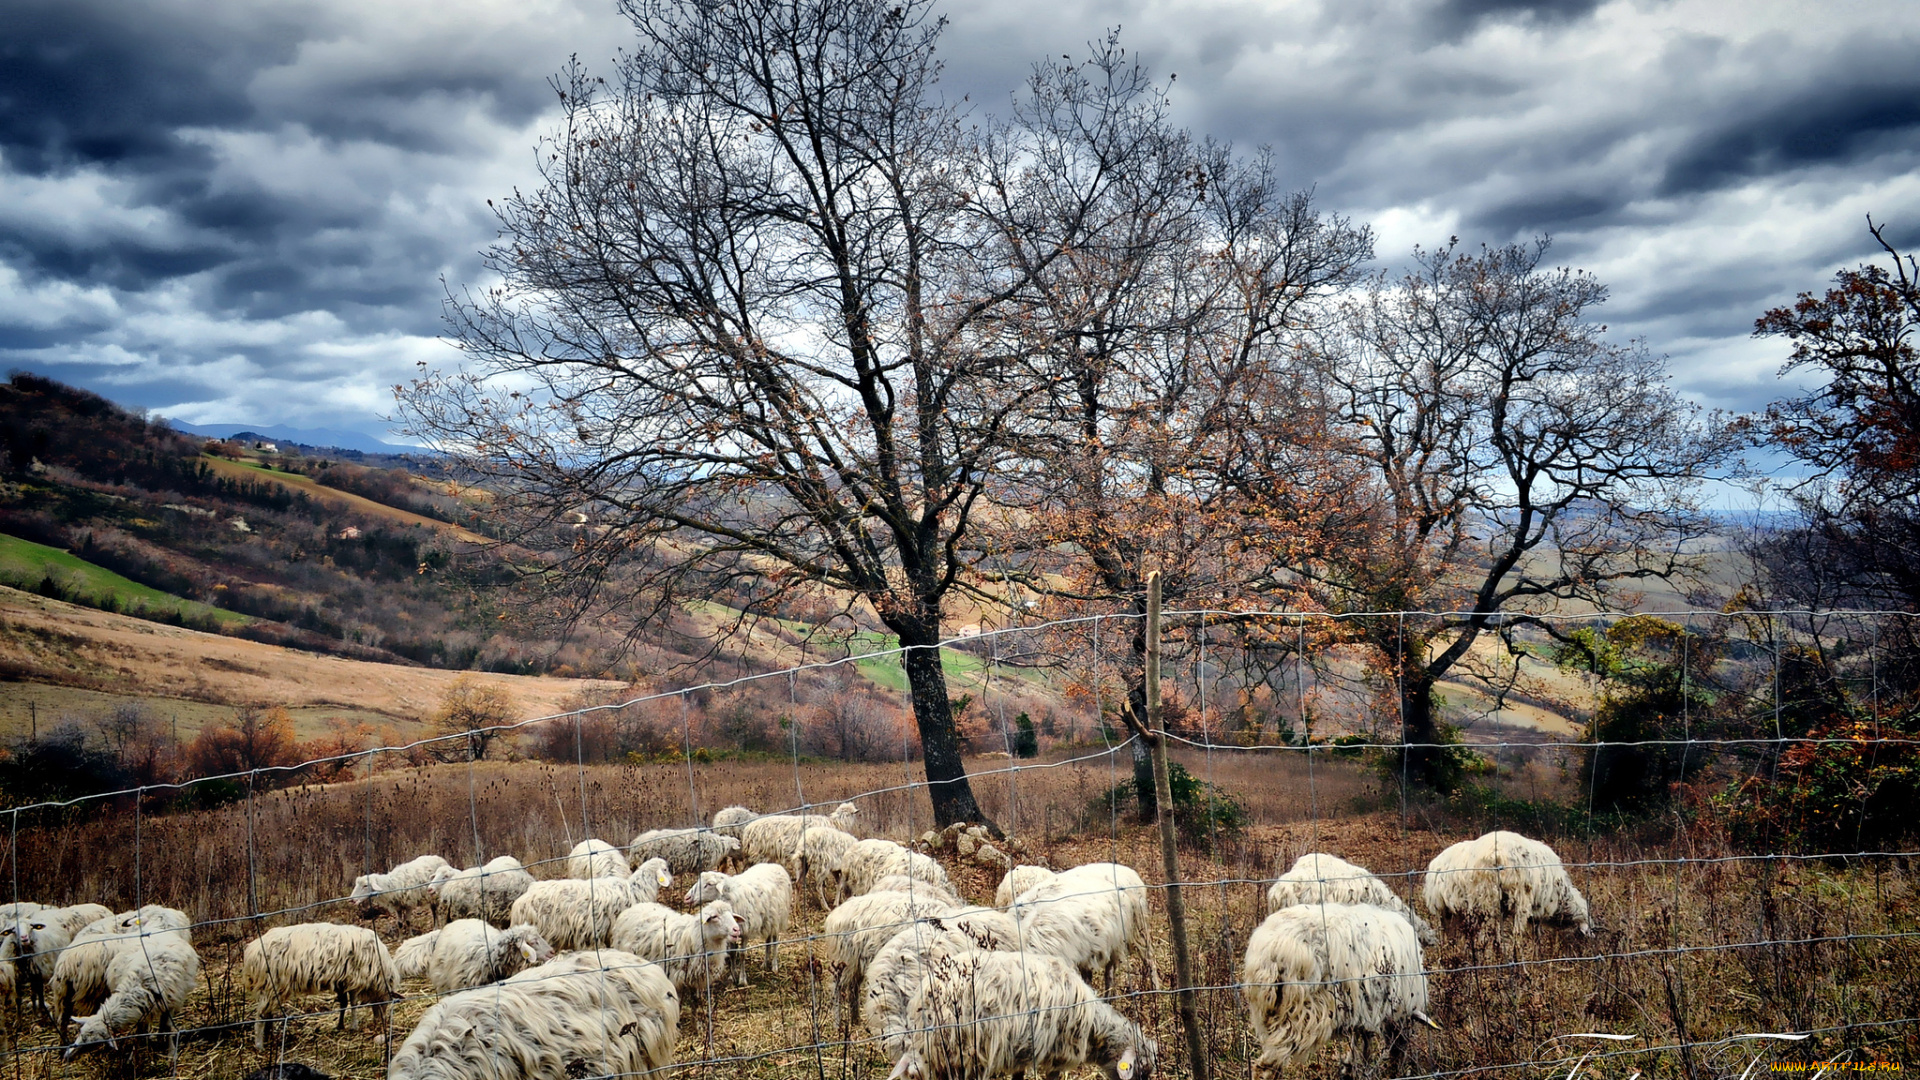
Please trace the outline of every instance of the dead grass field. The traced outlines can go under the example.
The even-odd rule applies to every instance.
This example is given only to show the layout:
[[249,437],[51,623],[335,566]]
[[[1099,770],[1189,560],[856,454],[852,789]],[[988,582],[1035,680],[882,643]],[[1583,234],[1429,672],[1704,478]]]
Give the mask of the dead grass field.
[[[70,604],[0,586],[0,667],[12,681],[0,684],[0,697],[11,702],[38,692],[35,683],[75,686],[114,694],[226,704],[277,704],[293,709],[352,709],[406,721],[428,714],[461,672],[359,661],[200,632]],[[507,688],[526,716],[559,712],[567,699],[585,689],[620,685],[609,681],[487,674],[484,678]]]
[[[1920,1061],[1920,1025],[1864,1026],[1817,1035],[1801,1044],[1717,1042],[1742,1033],[1816,1030],[1913,1017],[1920,998],[1920,898],[1907,860],[1787,861],[1740,858],[1708,831],[1552,839],[1573,869],[1600,926],[1589,939],[1543,928],[1517,941],[1472,941],[1455,931],[1427,956],[1436,1015],[1445,1030],[1416,1035],[1409,1072],[1565,1078],[1576,1057],[1597,1045],[1556,1039],[1573,1032],[1631,1033],[1638,1041],[1601,1048],[1644,1052],[1587,1061],[1582,1077],[1738,1077],[1756,1053],[1800,1060]],[[18,875],[20,894],[48,902],[167,903],[191,914],[207,972],[182,1024],[196,1030],[183,1047],[179,1076],[235,1078],[280,1056],[355,1078],[382,1075],[382,1049],[367,1030],[335,1037],[330,1014],[295,1023],[288,1044],[265,1056],[254,1052],[234,974],[243,942],[271,924],[349,918],[343,896],[354,874],[432,850],[462,864],[508,852],[528,861],[557,858],[585,834],[623,843],[643,827],[684,823],[733,802],[768,809],[839,800],[916,779],[909,766],[740,763],[570,768],[497,762],[378,772],[368,779],[265,793],[213,812],[137,819],[131,807],[89,821],[37,823],[9,837],[0,882]],[[1187,767],[1245,800],[1254,823],[1241,841],[1183,855],[1199,982],[1215,1076],[1248,1076],[1249,1037],[1235,979],[1247,935],[1263,915],[1265,882],[1306,850],[1331,850],[1372,868],[1404,895],[1414,895],[1415,873],[1443,846],[1503,822],[1455,819],[1434,809],[1378,810],[1374,782],[1358,764],[1288,756],[1185,756]],[[677,1055],[685,1074],[707,1077],[882,1078],[889,1067],[848,1028],[812,942],[822,914],[805,908],[782,949],[782,971],[684,1013]],[[1126,774],[1127,762],[1099,760],[980,776],[976,787],[990,813],[1016,829],[1029,856],[1061,866],[1113,858],[1136,867],[1150,884],[1164,881],[1153,830],[1086,811],[1090,800]],[[27,1026],[3,1068],[14,1080],[167,1074],[164,1053],[60,1062],[44,1023]],[[1189,1075],[1172,996],[1153,992],[1136,962],[1120,1007],[1160,1039],[1163,1077]],[[923,791],[895,790],[860,798],[871,831],[905,840],[930,824]],[[1161,894],[1156,889],[1152,949],[1163,977],[1174,971]],[[975,900],[990,898],[996,876],[968,864],[954,867],[956,883]],[[431,999],[418,984],[395,1010],[394,1039],[402,1039]],[[1338,1065],[1339,1046],[1290,1075],[1315,1076]],[[975,760],[974,772],[1007,768],[1006,760]],[[385,922],[381,933],[394,944],[407,932]]]

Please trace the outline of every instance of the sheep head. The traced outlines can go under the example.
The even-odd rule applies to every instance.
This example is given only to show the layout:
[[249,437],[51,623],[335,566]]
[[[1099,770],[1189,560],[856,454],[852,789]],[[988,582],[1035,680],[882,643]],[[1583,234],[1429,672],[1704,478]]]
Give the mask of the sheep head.
[[925,1080],[926,1070],[924,1061],[917,1052],[910,1050],[899,1059],[889,1075],[887,1080]]
[[82,1051],[103,1043],[111,1050],[118,1050],[116,1038],[97,1013],[89,1016],[76,1018],[80,1025],[73,1044],[64,1052],[63,1059],[69,1060]]
[[1112,1080],[1146,1080],[1153,1075],[1157,1054],[1157,1045],[1152,1039],[1142,1036],[1138,1042],[1125,1048],[1117,1060],[1110,1065],[1102,1066],[1102,1071]]
[[719,898],[727,876],[714,870],[701,873],[692,887],[685,896],[685,902],[689,904],[704,904]]

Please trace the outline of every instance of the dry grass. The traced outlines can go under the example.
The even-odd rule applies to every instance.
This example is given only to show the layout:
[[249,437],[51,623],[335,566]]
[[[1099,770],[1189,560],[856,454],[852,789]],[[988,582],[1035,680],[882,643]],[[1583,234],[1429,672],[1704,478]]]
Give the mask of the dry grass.
[[[175,627],[70,604],[0,586],[0,667],[12,678],[71,685],[119,694],[231,704],[270,703],[295,708],[341,708],[408,720],[428,714],[462,672],[351,660]],[[610,681],[488,674],[485,678],[508,688],[526,716],[558,712],[581,691],[619,686]],[[24,682],[8,682],[7,698],[34,694],[41,689]]]
[[[1905,861],[1708,861],[1731,853],[1697,832],[1655,842],[1624,835],[1554,841],[1571,862],[1691,861],[1575,868],[1601,928],[1588,940],[1544,928],[1516,941],[1478,940],[1453,931],[1428,957],[1437,1017],[1446,1030],[1416,1035],[1410,1072],[1485,1071],[1486,1075],[1564,1076],[1582,1050],[1554,1037],[1587,1030],[1636,1034],[1635,1048],[1711,1042],[1744,1032],[1805,1030],[1912,1016],[1920,995],[1920,949],[1909,935],[1920,931],[1913,874]],[[22,830],[16,838],[21,894],[48,901],[166,902],[209,924],[195,932],[208,971],[184,1024],[212,1029],[246,1019],[232,977],[242,943],[268,924],[349,917],[340,897],[355,874],[430,850],[462,862],[506,852],[529,861],[559,857],[585,833],[622,843],[643,827],[682,823],[733,802],[763,808],[826,803],[910,780],[903,765],[800,765],[774,762],[701,765],[669,766],[571,768],[487,763],[375,774],[368,780],[270,793],[215,812],[136,821],[131,811],[97,821]],[[1372,783],[1356,764],[1317,762],[1309,782],[1303,758],[1188,756],[1188,768],[1246,799],[1256,824],[1213,856],[1183,852],[1186,892],[1201,983],[1201,1013],[1217,1076],[1247,1076],[1251,1047],[1235,978],[1246,936],[1264,914],[1264,882],[1306,850],[1331,850],[1373,868],[1405,896],[1438,849],[1491,824],[1359,809]],[[849,1030],[831,992],[832,979],[800,940],[782,947],[783,970],[686,1012],[677,1058],[700,1076],[882,1078],[888,1067]],[[1101,761],[981,777],[977,787],[990,812],[1018,829],[1030,854],[1059,866],[1113,858],[1137,867],[1151,884],[1165,880],[1152,829],[1085,816],[1088,801],[1127,772],[1127,763]],[[1789,1053],[1796,1059],[1919,1060],[1920,1038],[1911,1025],[1855,1028],[1798,1044],[1726,1044],[1589,1061],[1582,1076],[1738,1076],[1752,1053]],[[380,1045],[365,1031],[334,1037],[330,1016],[297,1021],[281,1054],[343,1076],[376,1077],[383,1070]],[[245,1028],[204,1032],[184,1047],[178,1073],[191,1077],[237,1077],[275,1057],[255,1054]],[[13,1053],[5,1069],[15,1079],[166,1073],[165,1054],[62,1063],[50,1052]],[[1123,1007],[1162,1043],[1163,1075],[1188,1075],[1172,996],[1152,993],[1136,963]],[[923,791],[892,791],[860,800],[873,830],[903,838],[929,826]],[[970,865],[955,867],[956,882],[969,897],[990,898],[996,876]],[[419,987],[394,1013],[399,1039],[430,1001]],[[1153,929],[1157,967],[1170,980],[1173,964],[1163,917]],[[791,934],[798,939],[819,929],[821,913],[804,909]],[[21,1032],[21,1047],[46,1046],[51,1034],[43,1024]],[[1329,1048],[1301,1077],[1334,1066],[1341,1048]],[[246,916],[285,907],[304,909],[259,921]],[[391,943],[404,934],[389,922],[380,927]],[[973,768],[1005,768],[1007,761],[974,761]]]

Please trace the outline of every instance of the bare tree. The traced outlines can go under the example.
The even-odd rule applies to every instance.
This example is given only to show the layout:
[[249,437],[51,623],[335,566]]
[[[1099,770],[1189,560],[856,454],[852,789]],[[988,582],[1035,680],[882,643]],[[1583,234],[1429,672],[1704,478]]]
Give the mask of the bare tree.
[[[1094,199],[1050,200],[1013,161],[1038,164],[1013,129],[972,127],[934,92],[939,25],[923,0],[757,0],[721,5],[688,0],[624,0],[639,43],[602,79],[574,65],[555,80],[565,119],[540,150],[542,184],[497,206],[502,238],[485,255],[501,285],[448,300],[454,334],[469,363],[462,374],[428,373],[398,393],[409,424],[501,491],[500,519],[560,555],[547,567],[553,616],[573,620],[612,609],[638,623],[671,613],[683,599],[731,592],[748,616],[826,593],[899,635],[937,821],[985,820],[966,781],[939,654],[945,604],[971,568],[964,541],[1005,452],[1009,425],[1036,384],[1033,355],[1053,335],[1035,327],[1027,287],[1034,273],[1062,255],[1043,239],[1074,231],[1053,223]],[[1092,171],[1075,179],[1098,189],[1115,178]]]
[[1377,519],[1370,542],[1305,561],[1301,577],[1330,611],[1447,611],[1435,618],[1354,620],[1364,641],[1385,657],[1397,682],[1410,780],[1440,787],[1450,782],[1448,754],[1434,714],[1433,687],[1451,672],[1463,671],[1481,634],[1547,624],[1533,618],[1569,600],[1606,607],[1634,584],[1672,579],[1692,565],[1687,545],[1710,527],[1696,500],[1697,484],[1728,459],[1732,443],[1724,426],[1703,417],[1669,388],[1663,361],[1636,345],[1613,345],[1586,313],[1605,298],[1606,288],[1584,272],[1542,267],[1543,242],[1460,254],[1454,246],[1415,254],[1416,269],[1398,281],[1382,276],[1354,306],[1327,358],[1326,378],[1348,432],[1341,444],[1368,471],[1368,500]]
[[[1070,253],[1030,272],[1035,321],[1054,333],[1043,354],[1050,379],[1028,404],[1001,501],[1019,511],[982,533],[1000,577],[1050,597],[1054,611],[1145,613],[1147,571],[1160,569],[1168,603],[1263,607],[1274,595],[1274,566],[1330,503],[1329,454],[1307,452],[1328,428],[1293,353],[1324,300],[1355,281],[1372,248],[1368,231],[1317,211],[1309,194],[1282,189],[1265,154],[1249,159],[1171,126],[1161,88],[1109,38],[1086,63],[1041,65],[1018,119],[1044,160],[1062,162],[1042,175],[1069,195],[1096,195],[1098,200],[1057,219],[1077,231],[1048,238],[1046,247]],[[1145,737],[1144,621],[1136,617],[1123,669],[1122,720]],[[1143,737],[1134,754],[1142,818],[1155,813]],[[1100,189],[1071,183],[1076,171],[1099,169],[1124,179]],[[1168,638],[1177,650],[1185,628],[1173,624]]]

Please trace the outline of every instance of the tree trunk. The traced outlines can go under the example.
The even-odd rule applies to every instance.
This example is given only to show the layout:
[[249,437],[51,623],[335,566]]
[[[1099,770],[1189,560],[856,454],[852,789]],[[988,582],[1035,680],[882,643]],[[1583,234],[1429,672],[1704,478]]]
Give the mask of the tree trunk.
[[937,828],[960,822],[984,824],[996,837],[1004,835],[996,824],[985,816],[975,800],[962,760],[938,646],[939,634],[910,627],[896,627],[904,650],[904,664],[923,752],[923,761]]
[[1401,682],[1401,708],[1403,712],[1404,774],[1409,785],[1435,790],[1443,789],[1449,782],[1444,765],[1446,751],[1433,710],[1433,677],[1426,671],[1404,667]]

